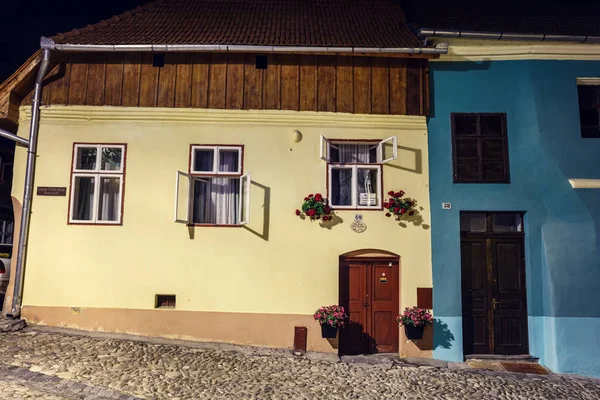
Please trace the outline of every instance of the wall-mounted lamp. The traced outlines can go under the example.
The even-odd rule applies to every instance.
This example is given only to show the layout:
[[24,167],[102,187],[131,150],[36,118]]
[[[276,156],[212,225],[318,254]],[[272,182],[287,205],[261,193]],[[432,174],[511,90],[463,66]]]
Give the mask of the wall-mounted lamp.
[[294,143],[298,143],[302,140],[303,136],[301,132],[297,130],[294,130],[292,134],[292,140]]

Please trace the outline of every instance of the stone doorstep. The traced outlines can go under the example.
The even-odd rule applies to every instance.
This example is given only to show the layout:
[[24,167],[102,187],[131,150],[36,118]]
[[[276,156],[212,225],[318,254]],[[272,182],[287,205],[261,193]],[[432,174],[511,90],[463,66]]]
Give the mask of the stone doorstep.
[[24,329],[26,325],[26,321],[22,319],[10,319],[2,317],[0,317],[0,333],[13,332],[18,331]]

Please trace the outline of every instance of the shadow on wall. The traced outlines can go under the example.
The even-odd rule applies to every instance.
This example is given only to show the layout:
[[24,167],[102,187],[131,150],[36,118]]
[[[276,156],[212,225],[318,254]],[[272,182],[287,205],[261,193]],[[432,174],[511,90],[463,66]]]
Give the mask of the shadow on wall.
[[417,340],[413,340],[413,343],[422,351],[432,350],[434,347],[434,338],[435,332],[434,334],[435,327],[430,325],[425,327],[422,339]]
[[453,333],[449,330],[448,325],[435,317],[433,327],[434,335],[433,339],[434,349],[440,348],[445,349],[450,349],[452,346],[452,344],[455,340]]
[[266,186],[255,181],[251,181],[251,185],[256,189],[263,192],[263,202],[262,206],[263,212],[262,223],[263,221],[261,232],[258,231],[251,228],[247,225],[244,225],[244,228],[267,242],[269,239],[270,213],[270,197],[271,191],[270,187]]
[[[422,174],[422,150],[403,146],[397,146],[398,152],[398,159],[392,163],[384,164],[389,167],[402,170],[418,174]],[[390,151],[392,147],[391,145],[386,143],[384,146],[384,157],[389,157]]]

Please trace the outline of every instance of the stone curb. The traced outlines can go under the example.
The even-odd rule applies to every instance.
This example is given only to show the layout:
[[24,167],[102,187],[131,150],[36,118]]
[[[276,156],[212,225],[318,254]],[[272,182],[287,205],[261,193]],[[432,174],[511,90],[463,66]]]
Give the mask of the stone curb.
[[70,399],[81,400],[142,400],[142,399],[131,395],[120,393],[110,389],[91,386],[83,383],[62,379],[57,376],[44,374],[40,372],[36,372],[16,366],[0,364],[0,381],[10,382],[23,385],[36,390],[45,392]]
[[6,318],[0,317],[0,333],[13,332],[15,332],[24,329],[26,326],[26,321],[22,319],[18,319],[14,320]]
[[25,331],[34,332],[43,332],[95,338],[100,339],[107,339],[129,341],[158,345],[171,346],[178,346],[187,348],[228,352],[233,351],[249,357],[272,357],[308,359],[313,361],[332,362],[340,362],[338,355],[334,353],[314,352],[308,352],[301,356],[296,356],[292,353],[292,349],[259,347],[216,342],[209,342],[141,336],[132,334],[107,332],[89,331],[29,324]]

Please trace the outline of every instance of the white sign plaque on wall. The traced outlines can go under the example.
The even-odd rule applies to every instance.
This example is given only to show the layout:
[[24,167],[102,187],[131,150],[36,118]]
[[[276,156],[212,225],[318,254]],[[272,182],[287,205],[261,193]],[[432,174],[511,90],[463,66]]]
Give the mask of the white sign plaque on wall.
[[366,224],[363,221],[363,216],[360,214],[356,214],[354,218],[354,221],[350,224],[350,228],[356,233],[360,233],[364,232],[367,228]]
[[451,203],[449,202],[443,202],[442,205],[442,209],[446,210],[450,210],[452,207]]

